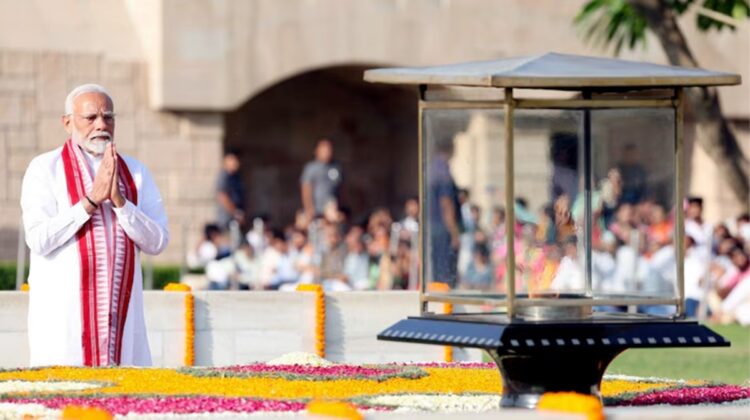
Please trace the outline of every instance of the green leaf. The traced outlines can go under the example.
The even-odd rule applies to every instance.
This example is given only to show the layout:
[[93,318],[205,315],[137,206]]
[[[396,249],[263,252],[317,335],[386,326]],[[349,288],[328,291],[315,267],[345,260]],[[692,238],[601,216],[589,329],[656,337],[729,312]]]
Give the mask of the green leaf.
[[[628,46],[631,50],[640,44],[645,45],[645,32],[646,26],[645,19],[625,0],[589,0],[574,18],[574,23],[583,30],[583,39],[599,47],[613,47],[615,55],[619,55],[623,47]],[[682,1],[693,1],[691,0],[678,0]]]
[[750,8],[747,3],[740,2],[736,2],[732,8],[731,15],[735,20],[741,21],[748,18],[748,13],[749,15]]

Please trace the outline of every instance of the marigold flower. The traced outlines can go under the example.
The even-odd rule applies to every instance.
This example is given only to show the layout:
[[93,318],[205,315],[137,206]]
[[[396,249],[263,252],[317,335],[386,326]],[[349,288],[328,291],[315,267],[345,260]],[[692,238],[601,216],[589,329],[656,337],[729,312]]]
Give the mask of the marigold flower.
[[322,401],[313,401],[308,404],[307,409],[308,414],[314,415],[353,420],[362,420],[364,418],[352,404],[342,402]]
[[62,420],[112,420],[113,416],[107,411],[103,409],[94,407],[88,407],[69,405],[62,410]]
[[165,291],[180,291],[187,292],[191,291],[191,287],[189,285],[182,283],[174,283],[174,282],[166,285],[164,288]]
[[195,361],[194,352],[194,333],[195,329],[194,324],[194,298],[191,292],[191,288],[189,285],[181,283],[168,283],[164,289],[165,291],[180,292],[187,292],[185,296],[185,349],[184,364],[187,366],[193,366]]
[[316,313],[315,317],[316,321],[315,332],[316,342],[315,344],[316,354],[322,358],[325,358],[325,346],[326,342],[325,325],[326,314],[325,295],[322,287],[317,284],[299,284],[296,290],[300,292],[314,292],[316,295],[316,306],[315,304]]
[[603,408],[601,401],[597,397],[590,395],[586,395],[573,392],[559,392],[555,393],[547,393],[543,394],[539,401],[537,408],[539,410],[564,412],[569,413],[577,413],[586,415],[587,420],[604,420]]

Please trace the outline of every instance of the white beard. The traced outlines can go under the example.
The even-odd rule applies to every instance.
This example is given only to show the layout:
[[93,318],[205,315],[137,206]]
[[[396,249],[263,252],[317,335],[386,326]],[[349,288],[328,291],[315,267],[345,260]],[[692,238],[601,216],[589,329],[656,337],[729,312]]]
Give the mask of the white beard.
[[[73,141],[85,150],[94,156],[102,156],[106,150],[107,145],[112,141],[112,137],[110,133],[106,132],[98,132],[93,134],[87,139],[83,139],[81,135],[75,130],[73,129],[72,136]],[[105,140],[101,140],[101,136],[109,137]]]

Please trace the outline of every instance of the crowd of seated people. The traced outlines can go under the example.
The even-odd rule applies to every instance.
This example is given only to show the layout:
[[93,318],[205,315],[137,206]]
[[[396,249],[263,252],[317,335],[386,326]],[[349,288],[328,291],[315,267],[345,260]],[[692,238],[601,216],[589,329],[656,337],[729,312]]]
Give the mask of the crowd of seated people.
[[204,270],[209,281],[209,290],[295,290],[299,284],[310,283],[320,284],[328,291],[415,289],[417,284],[416,273],[416,257],[419,207],[417,198],[411,198],[404,203],[403,218],[396,222],[387,208],[375,208],[362,221],[350,221],[347,212],[340,210],[333,200],[321,216],[309,221],[304,211],[298,211],[294,223],[282,228],[275,228],[261,218],[255,220],[252,228],[234,245],[227,231],[214,224],[206,225],[203,239],[187,257],[188,268],[192,270]]
[[[645,196],[625,200],[619,170],[612,170],[592,194],[591,263],[592,291],[598,295],[673,298],[677,295],[674,209]],[[750,323],[750,227],[750,216],[744,214],[713,227],[703,220],[702,198],[690,196],[684,205],[685,225],[685,308],[688,316]],[[572,198],[563,193],[535,214],[529,210],[526,200],[518,198],[513,205],[516,221],[513,241],[516,265],[515,286],[516,293],[543,294],[585,292],[584,210],[581,197]],[[470,219],[463,221],[464,229],[459,259],[457,288],[505,292],[507,246],[504,208],[496,207],[486,228],[479,223],[480,208],[465,213]],[[644,305],[633,309],[655,315],[672,315],[675,305]],[[598,309],[626,311],[628,307],[607,307]]]
[[[321,217],[307,221],[304,211],[299,211],[294,224],[278,229],[258,219],[237,246],[232,246],[228,233],[213,225],[206,225],[204,238],[187,259],[191,268],[204,268],[212,290],[295,290],[298,284],[315,283],[330,291],[417,289],[417,249],[419,204],[415,197],[405,203],[401,221],[395,221],[387,208],[375,208],[360,222],[354,222],[332,202]],[[676,295],[676,255],[674,245],[674,210],[648,197],[632,202],[622,200],[618,172],[613,169],[592,196],[591,267],[593,292],[613,295],[672,297]],[[692,196],[685,204],[685,281],[686,311],[689,316],[750,323],[750,237],[750,217],[745,214],[714,227],[703,221],[702,199]],[[514,204],[516,223],[513,230],[516,265],[516,290],[521,293],[574,292],[585,290],[582,198],[559,194],[553,202],[533,213],[525,199],[518,198]],[[506,234],[506,209],[496,205],[484,219],[481,207],[466,201],[460,212],[463,222],[459,253],[456,288],[462,289],[505,292],[507,243]],[[662,315],[671,314],[675,306],[641,306],[638,311]]]

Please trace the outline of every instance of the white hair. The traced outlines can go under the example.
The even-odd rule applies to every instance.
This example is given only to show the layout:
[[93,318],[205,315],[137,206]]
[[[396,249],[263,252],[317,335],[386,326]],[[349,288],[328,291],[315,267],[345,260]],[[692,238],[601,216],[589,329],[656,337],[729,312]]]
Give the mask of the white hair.
[[83,94],[90,93],[100,93],[106,96],[113,102],[111,96],[103,86],[96,84],[90,83],[81,85],[73,89],[67,96],[65,102],[65,115],[69,115],[73,113],[73,109],[74,101],[77,97]]

